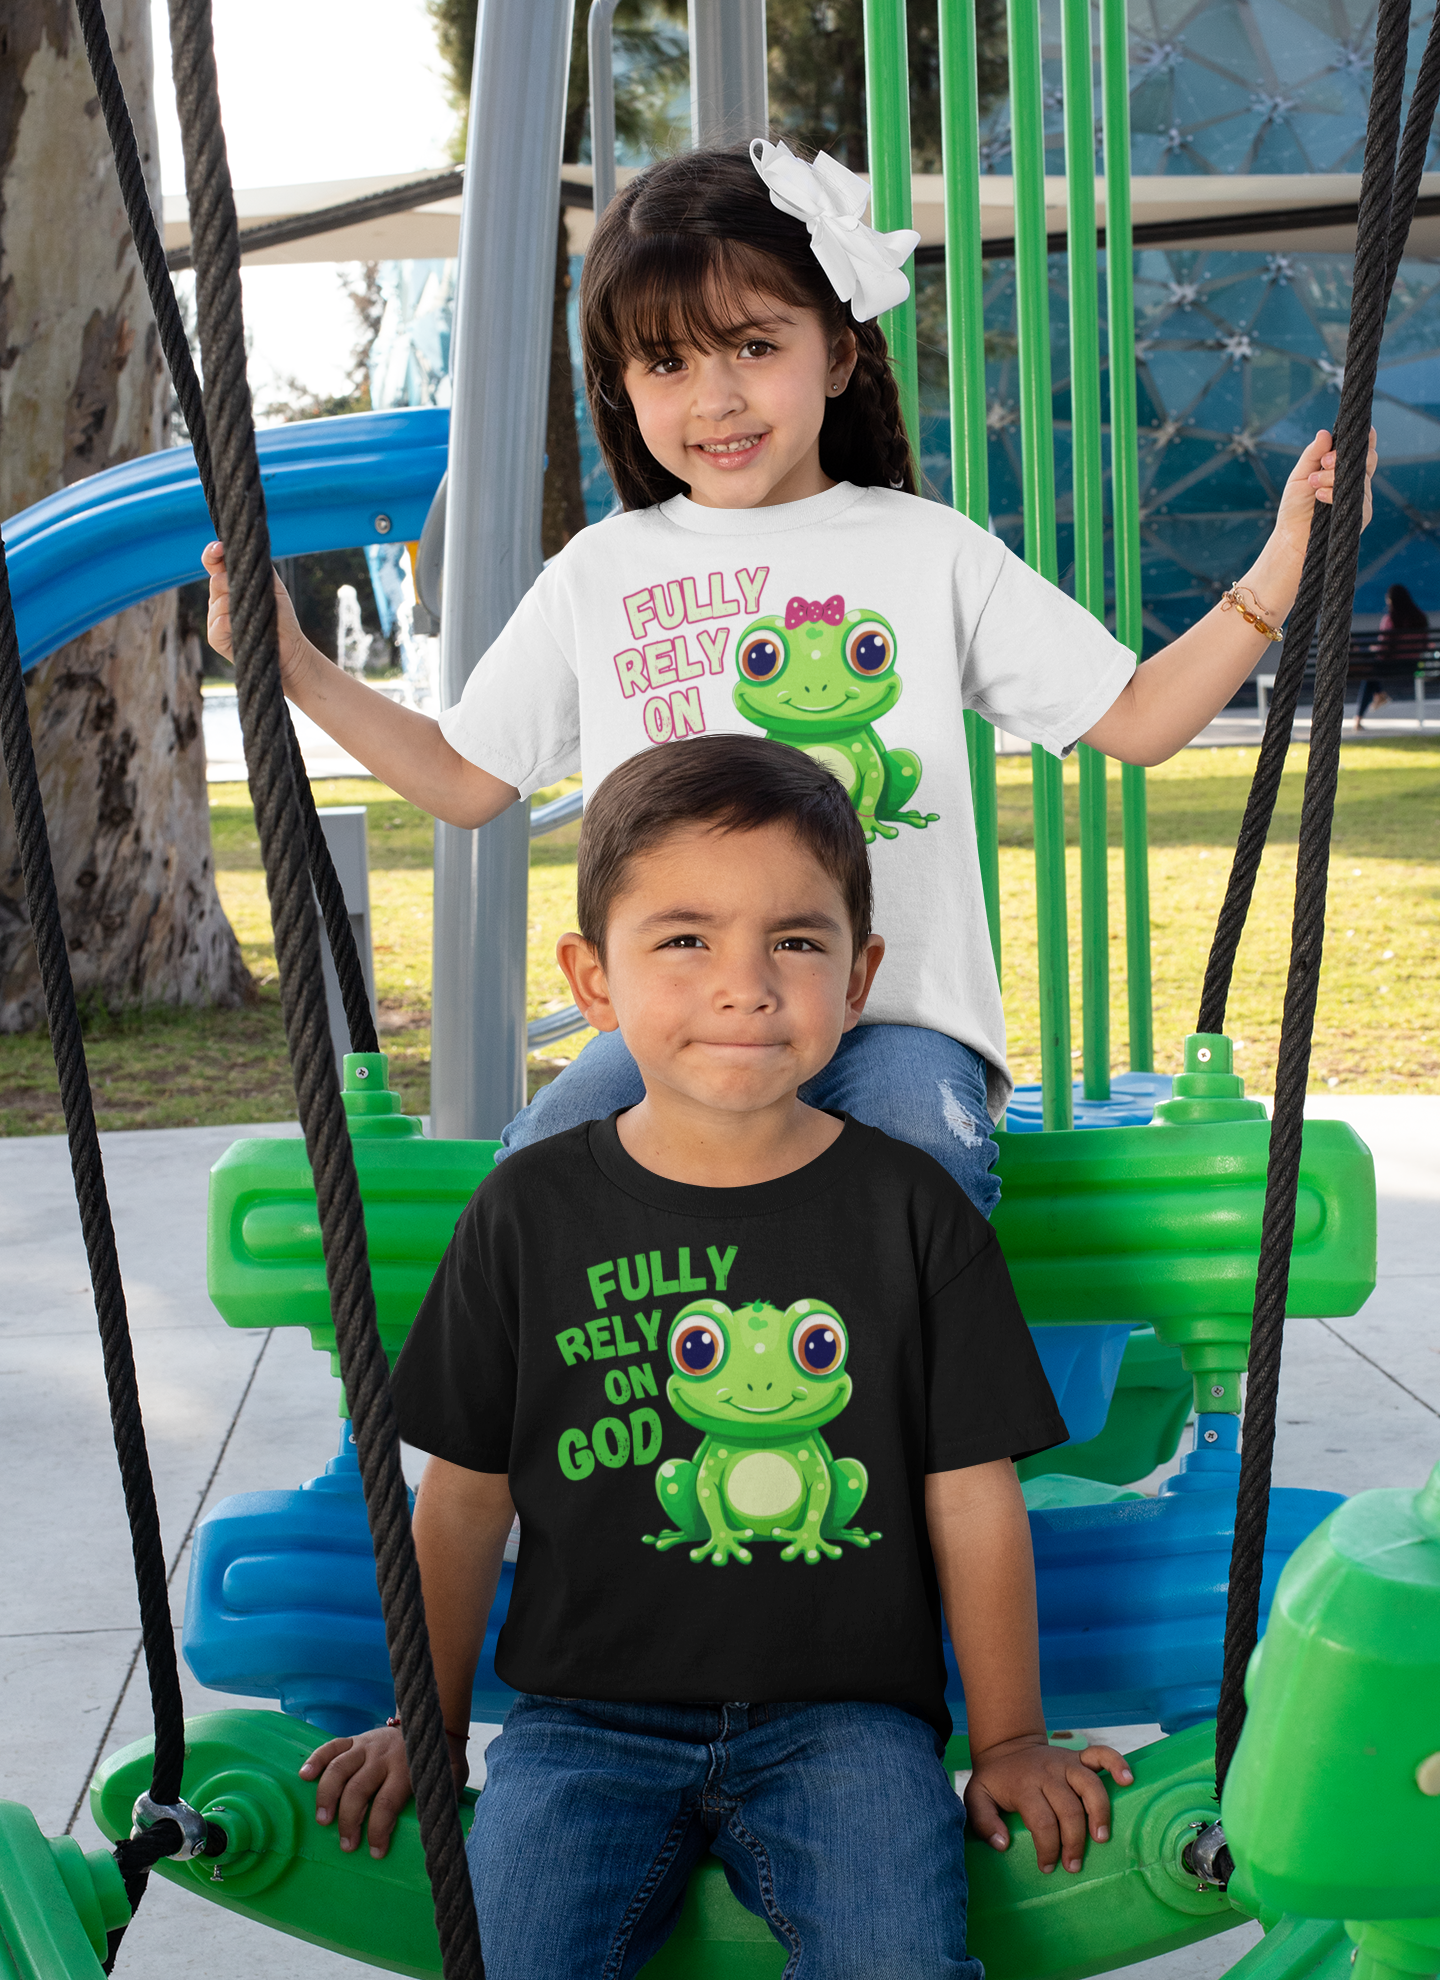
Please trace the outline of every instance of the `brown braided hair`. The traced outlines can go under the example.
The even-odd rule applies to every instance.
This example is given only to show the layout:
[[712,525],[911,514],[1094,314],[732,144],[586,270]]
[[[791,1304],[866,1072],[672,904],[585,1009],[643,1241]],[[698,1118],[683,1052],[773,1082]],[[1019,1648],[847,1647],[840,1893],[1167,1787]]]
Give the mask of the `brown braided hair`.
[[597,225],[585,258],[579,308],[586,391],[601,452],[625,510],[644,508],[686,492],[688,486],[656,460],[644,443],[623,379],[633,360],[655,361],[681,347],[710,351],[729,341],[744,295],[758,292],[816,313],[833,348],[847,328],[856,340],[857,362],[845,391],[826,401],[819,442],[821,468],[831,480],[916,491],[914,463],[883,333],[876,322],[856,323],[849,306],[839,300],[813,253],[806,224],[776,208],[745,147],[691,151],[655,164],[639,175],[614,199]]

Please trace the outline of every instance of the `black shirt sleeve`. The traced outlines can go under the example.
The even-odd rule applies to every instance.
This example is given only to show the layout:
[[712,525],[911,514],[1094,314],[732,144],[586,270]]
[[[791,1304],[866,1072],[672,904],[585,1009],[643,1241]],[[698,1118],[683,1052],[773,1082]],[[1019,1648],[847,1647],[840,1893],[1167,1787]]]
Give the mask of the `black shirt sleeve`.
[[517,1367],[513,1316],[503,1313],[492,1292],[484,1261],[484,1217],[479,1203],[485,1185],[461,1217],[411,1329],[392,1377],[392,1392],[401,1436],[407,1443],[466,1469],[492,1473],[508,1473],[516,1401]]
[[999,1242],[988,1228],[981,1245],[963,1268],[923,1302],[920,1315],[927,1376],[926,1472],[940,1472],[1008,1458],[1022,1458],[1066,1441],[1068,1434],[1022,1315]]

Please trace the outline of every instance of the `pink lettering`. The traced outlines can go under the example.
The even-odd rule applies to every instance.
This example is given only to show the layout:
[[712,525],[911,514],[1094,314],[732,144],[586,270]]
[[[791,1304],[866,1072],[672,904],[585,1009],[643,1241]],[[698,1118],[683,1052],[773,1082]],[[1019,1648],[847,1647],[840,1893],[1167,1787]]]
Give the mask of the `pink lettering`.
[[722,626],[712,630],[702,630],[697,633],[697,638],[706,655],[710,673],[715,676],[724,672],[725,654],[730,632],[729,626]]
[[643,692],[647,685],[641,653],[633,648],[616,654],[614,662],[624,697],[629,700],[637,691]]
[[693,687],[684,691],[671,692],[669,704],[673,733],[677,739],[693,734],[705,733],[705,726],[700,689]]
[[672,581],[653,587],[651,593],[658,623],[664,631],[673,631],[685,622],[685,603],[682,585],[677,581]]
[[676,678],[681,681],[701,677],[704,672],[703,666],[697,661],[693,661],[689,658],[687,641],[684,635],[678,635],[673,642],[676,654]]
[[758,614],[763,589],[769,574],[769,567],[761,566],[751,571],[737,570],[736,577],[744,599],[744,610],[749,617]]
[[669,705],[663,696],[658,696],[646,703],[643,716],[645,730],[652,743],[659,745],[672,740],[674,736],[674,719]]
[[655,613],[649,588],[624,597],[623,603],[633,638],[638,642],[644,640],[648,625],[655,619]]
[[676,681],[676,642],[672,639],[646,643],[643,652],[649,685],[652,689]]

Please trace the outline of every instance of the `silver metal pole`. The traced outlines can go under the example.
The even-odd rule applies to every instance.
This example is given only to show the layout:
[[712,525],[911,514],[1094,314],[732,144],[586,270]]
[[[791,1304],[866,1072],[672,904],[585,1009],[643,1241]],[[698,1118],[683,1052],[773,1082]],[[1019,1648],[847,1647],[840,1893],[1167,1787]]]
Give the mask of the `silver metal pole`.
[[613,17],[619,0],[592,0],[587,21],[594,215],[597,221],[614,196],[616,183],[615,162],[616,139],[613,73]]
[[692,140],[695,146],[732,145],[769,134],[765,0],[688,0],[691,78]]
[[[541,568],[540,526],[560,161],[574,0],[479,0],[457,288],[440,653],[440,690],[445,706],[457,700],[474,663],[503,626]],[[525,975],[529,829],[527,805],[519,805],[477,833],[436,823],[431,1117],[436,1135],[493,1138],[523,1103],[525,1091]]]

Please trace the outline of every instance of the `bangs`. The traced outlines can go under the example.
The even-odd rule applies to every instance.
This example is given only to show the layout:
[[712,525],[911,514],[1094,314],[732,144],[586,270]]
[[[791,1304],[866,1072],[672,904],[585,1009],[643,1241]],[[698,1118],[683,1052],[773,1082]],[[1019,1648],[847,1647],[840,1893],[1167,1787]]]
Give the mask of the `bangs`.
[[595,357],[621,371],[631,362],[652,363],[683,349],[706,353],[733,344],[755,324],[754,307],[759,298],[772,298],[796,308],[819,309],[827,318],[835,314],[833,290],[818,294],[800,283],[785,262],[759,248],[732,238],[687,232],[632,234],[610,270],[602,293],[589,296],[589,330]]

